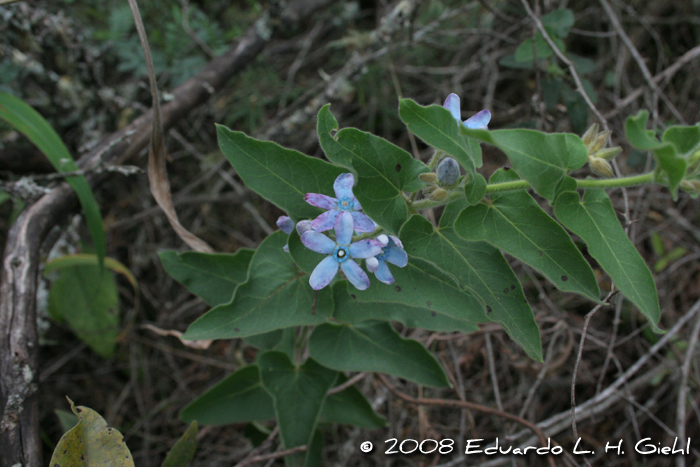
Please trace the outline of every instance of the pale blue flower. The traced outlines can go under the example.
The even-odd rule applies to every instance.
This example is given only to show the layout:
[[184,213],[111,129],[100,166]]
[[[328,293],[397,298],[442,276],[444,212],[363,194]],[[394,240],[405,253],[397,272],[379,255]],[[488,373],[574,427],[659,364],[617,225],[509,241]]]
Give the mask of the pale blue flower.
[[373,257],[366,260],[366,264],[367,268],[370,272],[374,272],[378,280],[387,284],[392,284],[395,280],[389,269],[387,262],[402,268],[406,266],[408,262],[408,258],[401,242],[397,237],[393,236],[380,235],[376,238],[383,246],[382,251]]
[[485,109],[478,112],[468,119],[462,122],[461,117],[460,97],[456,94],[452,93],[446,99],[443,105],[443,107],[449,110],[454,118],[459,122],[463,124],[468,128],[473,129],[487,129],[487,126],[491,118],[491,114],[489,110]]
[[316,266],[311,275],[309,281],[310,286],[315,290],[321,289],[330,283],[341,268],[348,280],[359,290],[366,290],[370,284],[368,276],[352,258],[358,258],[363,259],[370,258],[382,252],[382,245],[378,240],[366,239],[351,243],[353,231],[353,218],[350,212],[340,212],[334,227],[336,237],[335,241],[323,234],[313,230],[309,230],[302,235],[301,240],[304,245],[313,251],[329,255]]
[[336,196],[336,199],[322,194],[311,193],[305,194],[305,199],[309,204],[328,210],[312,221],[312,228],[318,232],[322,232],[334,228],[337,220],[342,212],[346,212],[350,213],[354,222],[354,230],[361,232],[370,232],[374,230],[374,225],[371,219],[365,214],[361,212],[362,208],[359,202],[355,197],[352,190],[354,182],[354,176],[350,173],[345,173],[338,176],[333,185]]

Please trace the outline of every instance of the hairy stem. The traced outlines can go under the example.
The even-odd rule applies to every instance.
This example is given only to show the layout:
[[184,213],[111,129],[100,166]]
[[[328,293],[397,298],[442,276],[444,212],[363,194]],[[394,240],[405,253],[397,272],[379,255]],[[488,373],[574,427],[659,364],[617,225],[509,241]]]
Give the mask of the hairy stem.
[[[654,182],[654,172],[649,172],[644,174],[619,178],[603,179],[594,179],[576,180],[577,188],[613,188],[639,185]],[[411,210],[415,212],[421,210],[446,204],[453,200],[460,198],[464,196],[464,192],[460,190],[450,192],[446,200],[436,201],[428,199],[419,200],[409,204]],[[497,183],[487,185],[486,189],[486,193],[492,193],[527,189],[531,187],[530,183],[526,180],[518,180],[516,181]]]

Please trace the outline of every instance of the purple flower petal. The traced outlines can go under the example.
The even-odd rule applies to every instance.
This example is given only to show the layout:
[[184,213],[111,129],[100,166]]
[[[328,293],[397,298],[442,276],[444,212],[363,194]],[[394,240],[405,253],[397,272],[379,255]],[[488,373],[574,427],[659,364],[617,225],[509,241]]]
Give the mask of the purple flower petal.
[[389,239],[393,242],[393,244],[403,249],[403,247],[402,243],[398,237],[389,235]]
[[368,288],[370,284],[369,278],[367,275],[356,262],[350,259],[340,264],[340,266],[347,278],[356,288],[360,290],[364,290]]
[[370,232],[374,231],[374,224],[370,218],[366,214],[356,211],[351,212],[354,223],[354,229],[358,232]]
[[362,211],[363,209],[360,203],[357,199],[358,198],[353,198],[353,202],[354,210],[357,211]]
[[407,265],[408,259],[406,252],[402,249],[398,247],[393,247],[389,249],[385,260],[399,267],[403,267]]
[[382,252],[382,246],[378,241],[369,239],[365,239],[351,244],[349,249],[350,251],[350,256],[353,258],[369,258],[379,254]]
[[472,129],[487,129],[487,126],[491,118],[491,114],[489,110],[485,109],[480,111],[468,119],[463,122],[466,127]]
[[335,181],[333,186],[337,198],[339,199],[345,197],[352,199],[355,198],[353,194],[352,189],[354,182],[354,177],[352,173],[346,173],[338,176]]
[[312,225],[312,221],[308,220],[302,220],[297,223],[296,227],[297,233],[298,233],[300,237],[306,232],[313,229]]
[[314,206],[327,210],[334,209],[336,205],[336,199],[322,194],[311,193],[307,193],[305,196],[305,201]]
[[352,238],[353,231],[354,231],[352,215],[348,212],[341,212],[334,226],[335,230],[337,244],[342,245],[349,245]]
[[277,219],[276,223],[277,225],[284,233],[289,234],[294,230],[294,223],[292,219],[290,217],[286,216],[281,216]]
[[321,289],[330,283],[338,272],[339,265],[332,256],[328,256],[319,263],[313,271],[309,279],[309,285],[315,290]]
[[395,280],[388,267],[385,261],[379,261],[378,269],[375,273],[376,278],[384,283],[388,284],[392,284]]
[[332,254],[336,246],[335,242],[325,235],[314,231],[308,231],[302,235],[301,240],[304,245],[305,246],[313,251],[324,254]]
[[365,264],[369,272],[376,272],[379,266],[379,262],[376,257],[371,257],[366,259]]
[[458,95],[451,93],[446,99],[443,106],[450,111],[453,117],[459,122],[461,122],[461,118],[460,99]]
[[323,213],[311,222],[311,228],[319,232],[327,231],[333,228],[337,220],[337,216],[339,215],[339,211],[331,210]]

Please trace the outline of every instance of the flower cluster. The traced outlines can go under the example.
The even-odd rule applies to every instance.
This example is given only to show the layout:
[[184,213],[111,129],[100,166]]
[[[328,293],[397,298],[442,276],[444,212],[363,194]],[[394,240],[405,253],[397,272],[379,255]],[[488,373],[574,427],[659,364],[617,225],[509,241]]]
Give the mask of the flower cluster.
[[[367,270],[374,273],[378,280],[390,285],[394,280],[387,263],[402,267],[406,266],[408,258],[398,237],[380,234],[374,238],[365,238],[352,242],[353,233],[368,233],[382,230],[363,212],[360,204],[353,193],[354,176],[350,173],[345,173],[338,176],[333,185],[336,198],[321,194],[309,193],[305,195],[305,200],[312,205],[327,210],[312,221],[304,220],[297,223],[296,228],[304,246],[315,252],[327,255],[315,268],[310,276],[309,283],[313,289],[318,290],[328,285],[341,269],[347,279],[359,290],[366,290],[370,284],[369,277],[356,260],[364,259]],[[288,216],[281,216],[276,223],[285,233],[291,233],[294,223]],[[333,229],[336,239],[321,233]]]

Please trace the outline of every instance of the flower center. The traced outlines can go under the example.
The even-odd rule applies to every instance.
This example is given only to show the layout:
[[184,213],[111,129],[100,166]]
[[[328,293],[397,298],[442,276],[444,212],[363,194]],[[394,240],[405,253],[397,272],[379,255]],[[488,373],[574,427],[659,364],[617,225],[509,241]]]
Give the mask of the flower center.
[[338,199],[337,203],[339,210],[344,211],[349,211],[353,210],[354,205],[354,201],[349,197],[346,196],[339,199]]
[[378,259],[376,260],[385,261],[389,254],[389,248],[383,248],[381,254],[374,256]]
[[341,263],[345,261],[349,258],[349,251],[348,247],[344,246],[337,246],[333,253],[333,258],[339,263]]

